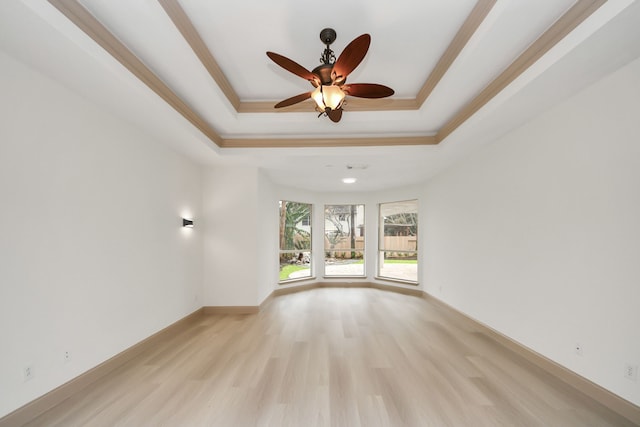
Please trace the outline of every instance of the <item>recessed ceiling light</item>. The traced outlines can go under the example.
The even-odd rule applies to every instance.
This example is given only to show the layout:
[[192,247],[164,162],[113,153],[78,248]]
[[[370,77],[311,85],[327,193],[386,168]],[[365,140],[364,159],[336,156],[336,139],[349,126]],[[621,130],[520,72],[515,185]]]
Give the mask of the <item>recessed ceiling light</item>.
[[348,184],[352,184],[356,182],[358,180],[355,178],[349,177],[347,178],[343,178],[342,181],[343,183]]

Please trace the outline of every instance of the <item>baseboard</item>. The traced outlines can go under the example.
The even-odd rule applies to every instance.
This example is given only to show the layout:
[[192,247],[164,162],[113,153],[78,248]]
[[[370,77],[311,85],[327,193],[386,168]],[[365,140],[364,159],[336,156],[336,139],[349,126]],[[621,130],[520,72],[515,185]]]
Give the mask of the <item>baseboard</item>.
[[463,318],[471,324],[482,333],[557,378],[579,391],[602,404],[613,411],[640,426],[640,407],[628,401],[565,367],[542,355],[469,316],[428,293],[423,291],[423,298]]
[[118,354],[36,399],[0,418],[0,427],[14,427],[24,425],[60,403],[111,372],[148,349],[182,332],[195,321],[202,317],[203,309],[198,309],[192,313]]
[[303,291],[312,289],[317,288],[315,282],[310,284],[306,284],[295,286],[281,287],[275,288],[271,295],[276,296],[284,295]]
[[260,306],[204,306],[203,309],[203,313],[207,315],[216,314],[257,314],[260,310]]
[[273,296],[278,296],[320,288],[372,288],[404,294],[407,295],[422,297],[423,292],[419,289],[406,288],[398,286],[388,285],[372,282],[363,281],[361,282],[319,282],[297,286],[275,289],[272,293]]
[[412,296],[422,297],[423,291],[419,289],[413,288],[408,288],[397,286],[383,284],[377,283],[371,283],[371,287],[382,290],[389,291]]
[[275,295],[274,294],[272,291],[259,305],[258,307],[259,311],[261,311],[265,309],[273,300]]

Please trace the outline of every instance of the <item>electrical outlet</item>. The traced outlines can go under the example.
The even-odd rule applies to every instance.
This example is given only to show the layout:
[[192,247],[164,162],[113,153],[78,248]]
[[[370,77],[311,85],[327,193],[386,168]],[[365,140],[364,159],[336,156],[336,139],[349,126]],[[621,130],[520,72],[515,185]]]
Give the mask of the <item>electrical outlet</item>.
[[577,355],[582,356],[583,354],[583,348],[581,344],[580,343],[576,343],[574,347],[574,350]]
[[624,377],[633,381],[637,381],[638,379],[638,365],[625,364],[625,368],[624,373]]
[[65,363],[67,363],[71,361],[71,353],[69,351],[65,351],[63,357]]
[[33,366],[31,365],[24,367],[23,372],[23,378],[25,382],[30,380],[33,379],[34,375],[34,373]]

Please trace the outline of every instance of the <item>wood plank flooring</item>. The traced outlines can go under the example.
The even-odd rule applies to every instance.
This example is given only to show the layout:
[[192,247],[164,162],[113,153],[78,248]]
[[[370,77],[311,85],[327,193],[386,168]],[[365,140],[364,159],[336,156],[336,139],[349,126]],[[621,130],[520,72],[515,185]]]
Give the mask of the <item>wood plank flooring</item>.
[[402,426],[632,426],[630,422],[576,391],[473,329],[470,324],[445,308],[420,298],[369,288],[321,288],[275,297],[260,314],[240,315],[205,315],[186,332],[142,354],[103,379],[32,421],[27,426],[214,426],[233,427],[266,426],[343,426],[347,427]]

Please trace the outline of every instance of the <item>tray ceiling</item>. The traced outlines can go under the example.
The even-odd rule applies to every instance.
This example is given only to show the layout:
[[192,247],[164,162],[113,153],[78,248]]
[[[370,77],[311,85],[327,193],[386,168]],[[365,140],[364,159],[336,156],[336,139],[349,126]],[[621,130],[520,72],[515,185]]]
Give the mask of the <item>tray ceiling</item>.
[[[511,100],[522,100],[531,84],[544,76],[586,40],[634,2],[621,0],[459,0],[399,1],[392,4],[381,0],[347,2],[339,8],[320,10],[308,1],[292,0],[231,2],[223,3],[198,0],[24,0],[24,4],[80,48],[80,52],[98,59],[112,74],[117,66],[145,86],[180,119],[183,133],[187,122],[189,138],[204,139],[217,157],[213,162],[246,163],[264,168],[274,180],[289,182],[293,175],[316,169],[317,180],[301,186],[325,191],[333,187],[319,184],[344,164],[363,158],[371,166],[366,173],[398,173],[399,168],[383,166],[390,159],[420,169],[441,170],[453,157],[440,162],[440,144],[460,138],[460,156],[474,138],[497,134],[527,118],[522,114],[505,123],[493,117],[490,127],[480,120]],[[325,26],[336,29],[338,37],[332,47],[337,56],[352,39],[363,33],[371,33],[372,43],[366,58],[349,77],[350,82],[375,82],[394,88],[395,96],[379,100],[348,98],[342,121],[337,124],[317,115],[310,100],[275,112],[274,103],[312,88],[306,81],[278,67],[264,53],[269,50],[279,53],[310,69],[318,65],[323,46],[317,35]],[[429,176],[415,171],[403,179],[387,179],[393,186]],[[546,103],[540,101],[523,109],[527,114]],[[133,118],[148,127],[152,118]],[[127,111],[129,99],[124,98],[120,110]],[[363,190],[384,187],[378,183]]]

